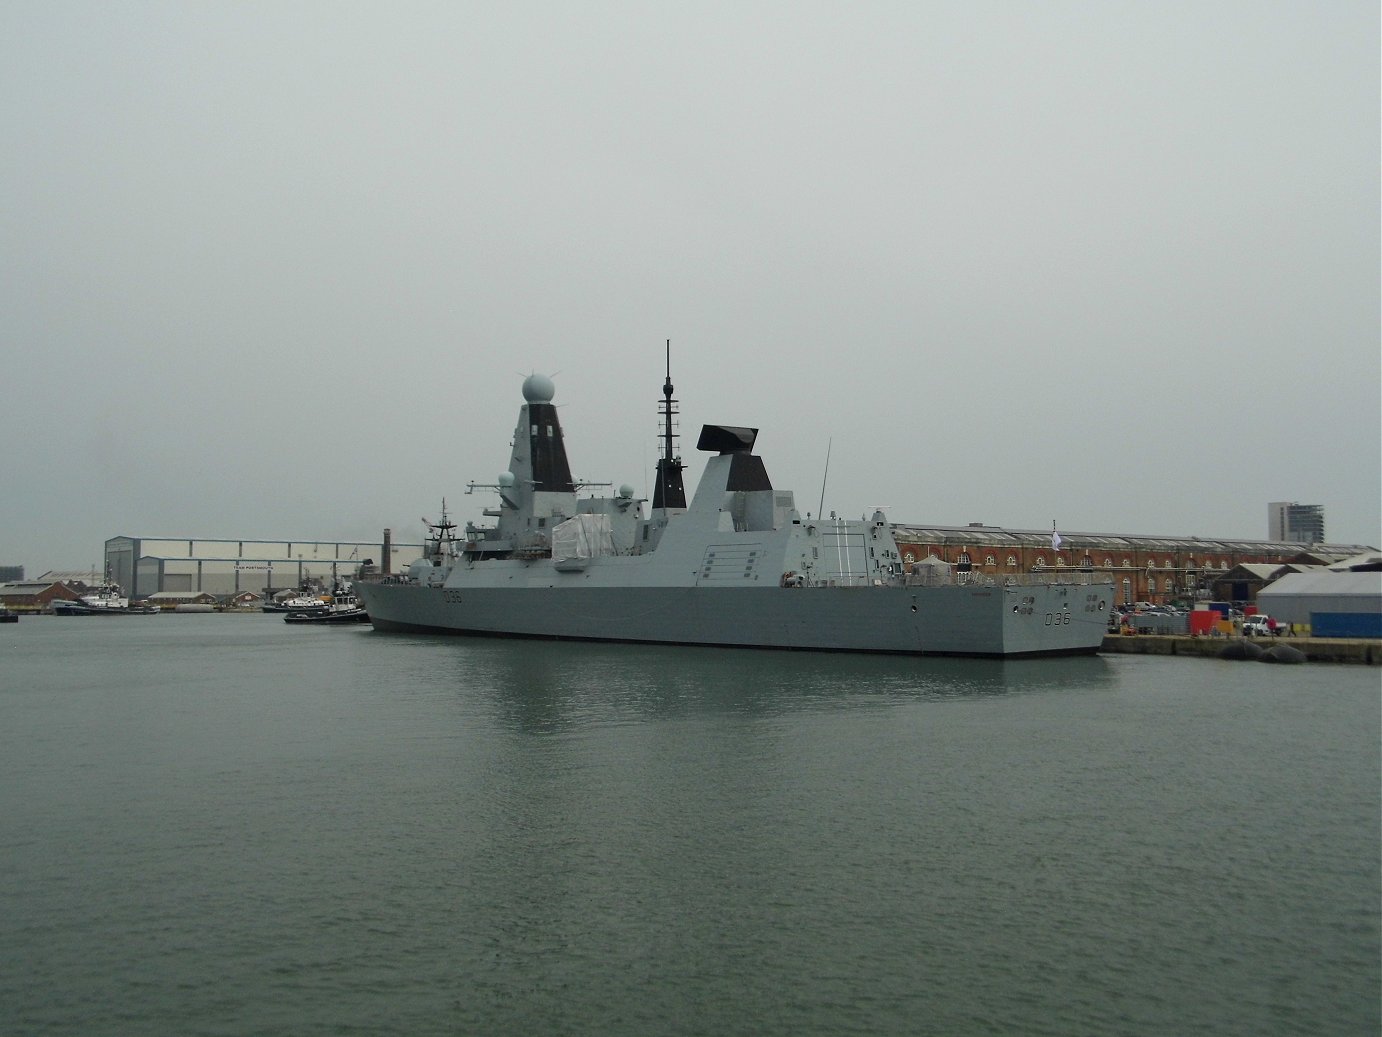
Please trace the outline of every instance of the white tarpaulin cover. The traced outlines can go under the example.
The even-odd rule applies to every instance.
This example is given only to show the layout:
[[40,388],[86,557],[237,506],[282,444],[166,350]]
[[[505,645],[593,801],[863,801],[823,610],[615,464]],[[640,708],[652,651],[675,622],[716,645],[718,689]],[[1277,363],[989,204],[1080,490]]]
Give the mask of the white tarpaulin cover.
[[1311,613],[1382,614],[1382,572],[1338,572],[1327,570],[1316,570],[1309,572],[1290,574],[1263,588],[1257,595],[1257,604],[1262,610],[1278,620],[1297,623],[1311,623]]
[[614,554],[612,529],[609,516],[601,514],[581,514],[565,521],[552,529],[552,556],[555,561],[594,557]]

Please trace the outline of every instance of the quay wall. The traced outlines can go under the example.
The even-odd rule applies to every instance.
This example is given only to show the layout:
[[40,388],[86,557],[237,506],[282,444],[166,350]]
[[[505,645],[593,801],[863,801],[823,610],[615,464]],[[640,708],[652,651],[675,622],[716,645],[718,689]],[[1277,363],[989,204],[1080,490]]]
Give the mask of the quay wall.
[[[1188,656],[1215,658],[1223,647],[1235,639],[1184,635],[1135,635],[1109,634],[1104,639],[1101,651],[1108,654],[1142,654]],[[1382,665],[1382,640],[1303,637],[1289,637],[1272,641],[1268,639],[1256,639],[1264,648],[1273,643],[1288,645],[1304,653],[1310,662],[1355,664],[1377,666]]]

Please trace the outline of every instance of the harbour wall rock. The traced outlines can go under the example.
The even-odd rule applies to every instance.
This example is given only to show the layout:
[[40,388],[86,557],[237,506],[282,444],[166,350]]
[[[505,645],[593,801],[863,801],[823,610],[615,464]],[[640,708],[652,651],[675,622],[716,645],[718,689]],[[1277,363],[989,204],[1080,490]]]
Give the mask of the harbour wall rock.
[[[1104,639],[1101,651],[1110,654],[1143,654],[1217,658],[1219,653],[1232,639],[1216,637],[1173,635],[1135,635],[1109,634]],[[1382,640],[1291,637],[1275,640],[1266,638],[1254,639],[1265,648],[1275,643],[1287,644],[1304,653],[1309,662],[1353,664],[1376,666],[1382,665]]]

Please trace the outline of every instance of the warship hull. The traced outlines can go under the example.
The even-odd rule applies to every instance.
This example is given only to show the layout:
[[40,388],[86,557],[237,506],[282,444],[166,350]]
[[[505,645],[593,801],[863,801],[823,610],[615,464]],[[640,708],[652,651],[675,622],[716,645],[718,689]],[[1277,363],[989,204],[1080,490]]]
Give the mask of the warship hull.
[[1079,584],[1032,587],[948,587],[678,588],[564,586],[440,586],[379,583],[356,585],[376,630],[535,638],[851,652],[1000,657],[1095,653],[1101,645],[1107,622],[1106,588]]

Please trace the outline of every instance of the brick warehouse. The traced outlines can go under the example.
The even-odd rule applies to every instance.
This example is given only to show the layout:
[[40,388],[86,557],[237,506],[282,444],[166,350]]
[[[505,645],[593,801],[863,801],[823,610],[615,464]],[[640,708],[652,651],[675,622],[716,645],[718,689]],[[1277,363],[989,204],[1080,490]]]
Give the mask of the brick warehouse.
[[1004,576],[1072,569],[1106,573],[1114,579],[1118,604],[1142,601],[1160,605],[1195,597],[1198,590],[1208,590],[1221,575],[1245,563],[1324,565],[1370,550],[1368,546],[1289,542],[1115,535],[1009,529],[975,523],[965,526],[898,525],[893,528],[905,562],[919,562],[930,556],[964,570],[1001,580]]

